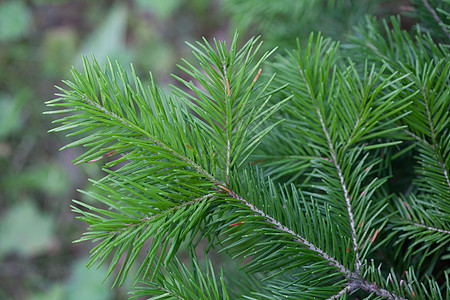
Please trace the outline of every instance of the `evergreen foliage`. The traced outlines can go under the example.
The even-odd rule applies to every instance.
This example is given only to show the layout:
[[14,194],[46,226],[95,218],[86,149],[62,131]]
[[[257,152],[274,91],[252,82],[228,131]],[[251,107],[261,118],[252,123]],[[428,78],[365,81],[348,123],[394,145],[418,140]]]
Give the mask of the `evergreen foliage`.
[[350,30],[364,19],[365,15],[370,13],[383,14],[392,1],[386,0],[347,0],[343,1],[327,0],[310,0],[306,1],[288,0],[284,0],[282,5],[276,1],[266,0],[224,0],[224,5],[227,10],[231,12],[233,25],[238,28],[241,32],[251,31],[259,34],[263,34],[270,46],[277,47],[295,47],[295,37],[303,38],[307,38],[310,32],[317,31],[321,32],[326,36],[333,38],[342,38],[342,35]]
[[[228,47],[225,42],[204,40],[191,46],[197,62],[184,61],[180,67],[193,81],[176,77],[186,88],[172,87],[173,94],[167,96],[153,81],[146,87],[133,71],[130,75],[117,63],[102,67],[94,60],[84,59],[84,72],[72,71],[73,80],[65,82],[58,99],[47,102],[53,113],[64,114],[54,132],[69,130],[74,141],[64,148],[82,145],[88,149],[75,163],[87,163],[110,157],[103,167],[106,176],[93,182],[99,192],[83,192],[97,201],[98,206],[75,200],[73,208],[90,227],[80,241],[94,241],[90,266],[105,263],[111,265],[107,275],[116,277],[115,284],[121,284],[128,275],[135,278],[134,296],[154,296],[161,299],[279,299],[345,299],[355,296],[370,299],[447,299],[450,295],[448,268],[450,233],[450,67],[448,47],[448,25],[420,27],[409,33],[401,29],[399,17],[380,23],[369,17],[343,45],[319,34],[311,34],[307,41],[267,62],[273,50],[260,54],[261,44],[255,37],[239,48],[236,34]],[[207,255],[214,249],[231,257],[234,265],[221,270]],[[187,251],[190,259],[179,258],[182,249]],[[444,4],[434,9],[445,16]],[[423,14],[431,11],[423,6]],[[204,263],[198,261],[202,252]]]

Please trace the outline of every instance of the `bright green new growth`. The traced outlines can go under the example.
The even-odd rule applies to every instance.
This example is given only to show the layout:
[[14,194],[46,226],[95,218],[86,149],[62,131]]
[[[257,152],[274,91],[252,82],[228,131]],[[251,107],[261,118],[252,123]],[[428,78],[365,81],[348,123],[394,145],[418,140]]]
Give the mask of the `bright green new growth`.
[[[277,76],[258,71],[271,53],[257,54],[261,44],[254,38],[238,49],[236,35],[227,49],[225,42],[191,44],[197,63],[184,62],[180,68],[193,78],[193,82],[177,77],[190,91],[174,87],[172,96],[168,97],[152,83],[145,87],[135,73],[128,74],[117,64],[109,63],[106,69],[84,58],[84,74],[72,70],[73,79],[56,99],[48,102],[54,113],[69,113],[57,121],[63,124],[51,131],[72,130],[69,135],[78,139],[64,148],[82,145],[89,149],[75,161],[82,164],[108,156],[113,158],[103,168],[107,175],[94,183],[102,193],[84,192],[101,203],[98,207],[77,200],[73,208],[90,227],[80,241],[95,241],[90,266],[100,263],[110,263],[109,275],[114,274],[119,285],[128,276],[135,276],[135,296],[158,296],[162,299],[268,299],[292,297],[298,299],[344,299],[353,293],[372,299],[443,298],[449,293],[448,269],[444,271],[445,284],[440,285],[423,267],[423,260],[440,261],[450,238],[449,213],[450,203],[449,64],[447,51],[419,32],[412,38],[398,28],[395,19],[390,39],[385,40],[374,21],[358,35],[367,38],[352,44],[357,51],[366,47],[365,59],[343,60],[340,45],[319,35],[311,35],[306,45],[277,58],[270,66]],[[394,176],[391,171],[396,159],[418,148],[418,175],[415,191],[397,197],[389,189],[388,179]],[[380,265],[379,254],[411,241],[412,245],[404,256],[405,268],[396,270],[392,264]],[[229,255],[240,267],[232,273],[220,271],[206,255],[212,248]],[[200,240],[208,240],[204,268],[197,258]],[[189,250],[189,263],[180,261],[176,255],[181,249]],[[400,51],[391,58],[394,41]]]

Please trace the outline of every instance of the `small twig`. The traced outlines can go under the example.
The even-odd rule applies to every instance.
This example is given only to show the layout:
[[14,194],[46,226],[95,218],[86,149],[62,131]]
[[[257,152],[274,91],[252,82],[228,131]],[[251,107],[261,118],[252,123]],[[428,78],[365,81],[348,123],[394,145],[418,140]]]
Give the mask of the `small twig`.
[[356,269],[357,273],[360,273],[361,263],[359,256],[358,245],[354,218],[348,189],[340,166],[338,160],[335,149],[330,136],[327,129],[321,112],[318,107],[316,109],[322,128],[327,140],[331,153],[332,161],[337,171],[341,186],[343,190],[344,196],[346,202],[347,210],[349,217],[351,232],[352,230],[353,249],[355,253],[355,259]]
[[199,197],[191,201],[185,202],[183,204],[176,206],[170,208],[158,214],[153,215],[149,217],[146,217],[138,219],[133,222],[125,224],[124,223],[125,226],[118,230],[110,232],[110,234],[117,234],[122,232],[131,227],[142,224],[144,222],[150,221],[155,219],[169,211],[175,211],[187,206],[203,201],[211,197],[217,193],[211,193],[200,197]]
[[[231,100],[230,98],[230,103],[225,103],[226,112],[225,119],[225,126],[227,143],[226,148],[226,182],[228,186],[229,184],[229,177],[231,161],[231,140],[230,133],[229,129],[228,110],[229,105],[231,105]],[[223,69],[225,80],[225,84],[229,98],[231,95],[230,86],[229,84],[227,68],[227,67],[224,61],[223,65]]]
[[430,12],[434,19],[439,25],[446,36],[450,39],[450,34],[446,29],[444,25],[445,24],[440,18],[437,14],[435,10],[432,8],[428,2],[428,0],[422,0],[425,6],[429,12]]
[[443,233],[450,234],[450,231],[432,227],[417,223],[409,222],[410,223],[416,226],[424,228],[428,230],[439,232]]
[[183,155],[162,141],[154,137],[148,132],[127,120],[108,110],[105,107],[101,106],[90,99],[86,96],[82,98],[86,101],[91,105],[97,108],[107,115],[115,119],[126,127],[134,130],[139,133],[145,138],[154,143],[159,147],[169,152],[180,159],[180,160],[185,162],[200,173],[206,177],[215,184],[224,184],[222,181],[218,180],[211,174],[201,166],[197,164],[193,161],[187,157]]
[[[330,149],[332,161],[336,169],[340,182],[341,187],[342,187],[346,204],[350,225],[353,243],[353,249],[355,253],[355,262],[356,272],[359,273],[362,265],[359,256],[357,237],[354,218],[348,189],[340,166],[338,161],[337,154],[336,150],[334,146],[330,135],[327,128],[321,111],[318,104],[316,103],[316,99],[312,90],[309,84],[306,84],[307,89],[310,96],[315,105],[318,118],[324,134],[326,138],[329,149]],[[298,68],[300,75],[304,81],[304,82],[309,83],[306,79],[302,69]]]

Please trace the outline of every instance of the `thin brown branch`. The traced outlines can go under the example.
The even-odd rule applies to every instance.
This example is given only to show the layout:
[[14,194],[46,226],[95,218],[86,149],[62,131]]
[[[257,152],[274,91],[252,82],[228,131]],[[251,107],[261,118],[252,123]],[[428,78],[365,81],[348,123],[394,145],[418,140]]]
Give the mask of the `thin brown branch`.
[[336,267],[343,273],[347,276],[351,277],[352,272],[339,263],[337,260],[331,257],[325,252],[311,243],[307,240],[290,229],[280,223],[279,221],[268,215],[264,212],[228,188],[222,187],[231,197],[239,201],[244,204],[248,207],[254,212],[263,217],[271,224],[276,228],[282,231],[290,234],[295,237],[295,241],[306,246],[307,247],[329,262],[329,264]]
[[444,23],[437,14],[435,10],[430,5],[428,1],[429,0],[422,0],[426,9],[430,12],[434,19],[439,25],[446,36],[450,39],[450,34],[447,30]]

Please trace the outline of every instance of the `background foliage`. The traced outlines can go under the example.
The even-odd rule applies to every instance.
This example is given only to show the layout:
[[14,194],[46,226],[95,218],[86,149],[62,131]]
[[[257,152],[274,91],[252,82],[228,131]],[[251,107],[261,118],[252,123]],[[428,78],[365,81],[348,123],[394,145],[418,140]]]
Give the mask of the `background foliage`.
[[126,65],[133,61],[139,75],[147,74],[150,69],[154,71],[159,82],[169,82],[169,77],[180,57],[190,57],[190,52],[183,42],[214,34],[220,36],[226,36],[226,19],[217,2],[208,0],[132,1],[88,1],[42,0],[25,1],[19,0],[1,0],[0,5],[0,299],[120,299],[127,298],[121,290],[111,291],[108,283],[102,284],[104,270],[86,270],[88,248],[82,244],[73,244],[86,226],[75,219],[70,209],[71,198],[79,198],[76,188],[90,189],[86,177],[99,177],[100,171],[93,163],[75,168],[71,161],[81,153],[76,149],[60,152],[56,150],[68,141],[61,135],[52,137],[46,133],[51,126],[49,118],[43,119],[44,102],[53,97],[57,90],[52,86],[60,83],[60,78],[67,78],[72,65],[81,66],[81,55],[95,53],[101,63],[106,62],[106,53],[113,59],[118,59]]
[[[380,16],[402,13],[406,15],[401,24],[407,29],[415,22],[412,3],[408,1],[287,1],[285,6],[273,1],[240,1],[236,0],[218,1],[209,0],[131,1],[66,1],[37,0],[33,1],[1,1],[0,6],[0,244],[0,299],[121,299],[127,296],[119,289],[109,290],[110,283],[100,285],[106,270],[85,270],[90,244],[71,244],[85,229],[85,225],[75,219],[69,207],[71,198],[81,198],[75,188],[94,191],[85,178],[98,178],[102,175],[94,164],[73,167],[71,161],[81,154],[80,149],[72,148],[62,152],[56,150],[68,142],[64,137],[45,134],[50,127],[48,118],[43,119],[44,101],[53,97],[56,90],[50,87],[62,78],[67,78],[71,65],[81,66],[80,54],[94,53],[101,64],[106,63],[106,54],[126,66],[132,61],[139,76],[144,79],[149,69],[157,76],[156,81],[162,86],[172,82],[168,75],[174,73],[183,76],[174,67],[181,56],[188,59],[191,55],[183,41],[200,40],[201,36],[229,39],[236,28],[249,35],[261,33],[267,48],[279,45],[288,49],[296,47],[295,37],[299,37],[301,42],[307,39],[310,31],[321,30],[325,35],[344,41],[351,41],[346,33],[353,32],[351,27],[365,20],[364,14],[369,13]],[[407,185],[414,178],[406,177],[403,182],[392,182],[393,191]],[[407,158],[397,161],[396,170],[408,170]],[[376,29],[374,25],[353,38],[356,44],[358,36]],[[435,27],[433,19],[425,15],[429,22],[424,26]],[[407,198],[398,201],[413,201],[420,203],[420,199]],[[371,59],[381,59],[377,52]],[[389,46],[379,45],[379,50]],[[216,260],[224,259],[218,254]]]

